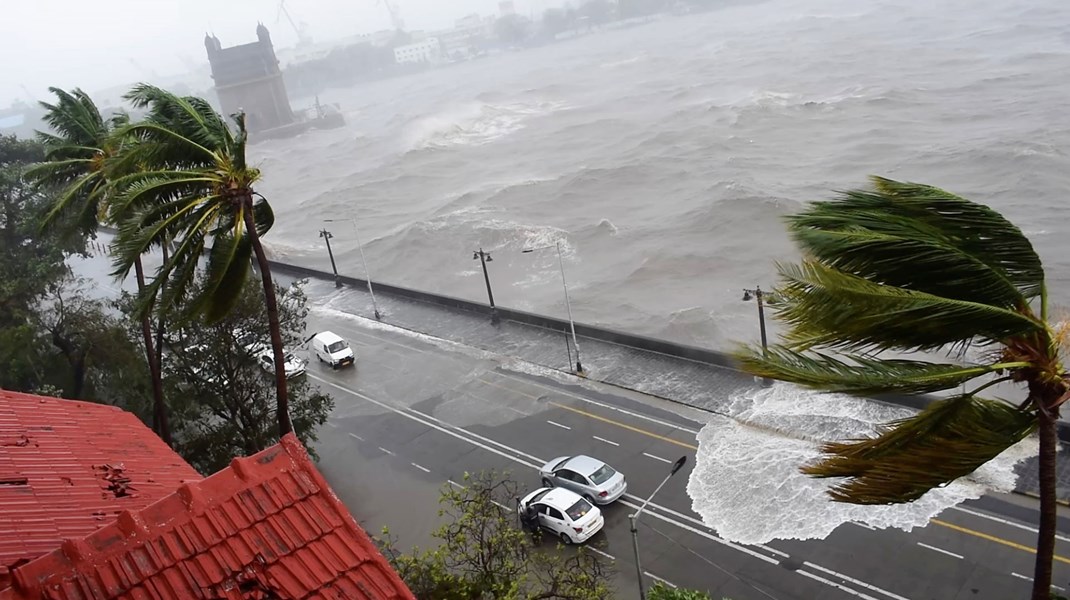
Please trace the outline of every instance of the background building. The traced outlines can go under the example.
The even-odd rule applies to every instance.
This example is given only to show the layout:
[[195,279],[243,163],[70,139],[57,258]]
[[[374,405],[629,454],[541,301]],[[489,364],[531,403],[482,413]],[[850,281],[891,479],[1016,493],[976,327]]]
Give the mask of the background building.
[[394,50],[395,60],[398,64],[415,63],[421,63],[436,64],[442,61],[443,56],[442,49],[439,39],[435,37],[430,37],[411,44],[396,47]]
[[206,35],[205,42],[215,88],[224,116],[243,111],[247,114],[247,124],[250,131],[261,131],[292,124],[295,120],[286,91],[282,75],[267,28],[260,23],[257,28],[258,41],[223,49],[220,41],[212,35]]

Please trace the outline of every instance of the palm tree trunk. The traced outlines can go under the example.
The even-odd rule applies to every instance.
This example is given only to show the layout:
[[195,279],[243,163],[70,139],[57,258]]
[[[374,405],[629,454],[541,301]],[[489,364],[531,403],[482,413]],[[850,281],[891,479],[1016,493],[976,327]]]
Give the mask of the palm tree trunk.
[[279,315],[274,286],[266,256],[257,232],[252,209],[253,202],[250,195],[247,207],[244,211],[244,220],[255,254],[261,275],[265,297],[274,362],[277,397],[277,417],[280,437],[293,432],[288,407],[288,395],[283,347]]
[[1052,563],[1054,555],[1057,517],[1056,473],[1057,437],[1056,421],[1057,416],[1042,408],[1039,412],[1039,436],[1040,440],[1039,459],[1040,517],[1038,531],[1032,600],[1051,600]]
[[[145,315],[141,319],[141,325],[143,340],[151,378],[153,391],[153,429],[166,444],[172,445],[168,421],[162,381],[162,374],[156,351],[152,333],[150,311],[146,311]],[[143,266],[139,256],[135,261],[135,271],[139,292],[145,288],[145,279]]]

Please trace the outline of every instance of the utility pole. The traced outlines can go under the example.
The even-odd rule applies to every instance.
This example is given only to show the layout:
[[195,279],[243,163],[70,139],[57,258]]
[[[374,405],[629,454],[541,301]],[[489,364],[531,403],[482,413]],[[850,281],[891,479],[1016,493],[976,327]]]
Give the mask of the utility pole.
[[493,260],[490,253],[484,251],[481,247],[473,253],[473,260],[478,259],[480,260],[488,294],[489,303],[491,310],[491,321],[493,325],[499,325],[500,319],[495,304],[486,263]]
[[342,287],[336,265],[331,246],[329,241],[333,236],[327,229],[322,229],[319,236],[325,240],[332,267],[336,288]]
[[763,299],[764,293],[758,285],[754,290],[744,289],[743,301],[748,301],[755,299],[757,303],[762,347],[764,354],[767,350],[767,337],[765,320],[764,315],[764,301]]

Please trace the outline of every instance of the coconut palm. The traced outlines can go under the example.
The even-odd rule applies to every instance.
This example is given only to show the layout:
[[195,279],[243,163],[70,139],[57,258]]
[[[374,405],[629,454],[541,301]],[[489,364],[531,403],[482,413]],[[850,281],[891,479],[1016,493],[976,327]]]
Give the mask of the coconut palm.
[[[962,388],[960,392],[934,402],[916,416],[889,424],[875,438],[824,444],[824,458],[801,469],[810,476],[846,478],[830,490],[833,500],[859,504],[905,503],[915,500],[931,489],[963,477],[1035,431],[1040,431],[1040,517],[1033,592],[1034,600],[1049,599],[1056,528],[1056,418],[1070,388],[1058,353],[1062,332],[1048,324],[1047,299],[1042,263],[1028,240],[1018,228],[992,209],[930,186],[873,178],[874,189],[843,192],[831,201],[816,202],[788,220],[789,231],[805,256],[800,264],[779,265],[781,282],[774,314],[788,326],[782,342],[765,353],[754,347],[740,349],[737,355],[745,369],[755,375],[792,382],[822,390],[859,394],[920,394]],[[886,357],[883,353],[945,352],[967,346],[981,351],[967,364]],[[998,382],[1014,382],[1025,392],[1018,403],[983,398],[978,394]]]
[[[141,311],[149,311],[154,300],[161,312],[181,307],[183,318],[202,317],[212,323],[222,318],[233,307],[250,272],[254,255],[262,278],[275,368],[278,420],[280,436],[292,431],[289,415],[283,349],[278,310],[268,261],[260,239],[272,226],[274,217],[268,202],[252,188],[260,178],[260,170],[248,165],[245,154],[247,137],[244,114],[235,115],[236,131],[232,130],[204,99],[178,96],[145,84],[135,87],[126,97],[137,108],[148,110],[146,118],[125,128],[123,133],[138,139],[137,147],[123,158],[141,165],[143,169],[117,181],[121,199],[110,206],[121,225],[116,241],[115,273],[119,276],[129,271],[137,256],[154,247],[166,247],[173,239],[173,250],[141,297]],[[203,286],[192,286],[204,252],[210,244]]]
[[[102,209],[110,199],[112,190],[110,183],[113,172],[110,168],[125,141],[114,133],[129,121],[124,113],[105,119],[92,99],[79,88],[69,92],[56,88],[49,89],[57,98],[56,104],[40,103],[46,111],[44,119],[54,133],[37,132],[46,150],[46,161],[31,168],[27,175],[36,182],[59,190],[54,203],[41,222],[42,230],[73,226],[84,235],[94,236],[101,223]],[[155,348],[149,314],[141,317],[142,336],[153,389],[153,429],[169,445],[171,440],[163,389],[159,355]],[[138,288],[143,290],[146,285],[141,257],[136,256],[133,261]]]

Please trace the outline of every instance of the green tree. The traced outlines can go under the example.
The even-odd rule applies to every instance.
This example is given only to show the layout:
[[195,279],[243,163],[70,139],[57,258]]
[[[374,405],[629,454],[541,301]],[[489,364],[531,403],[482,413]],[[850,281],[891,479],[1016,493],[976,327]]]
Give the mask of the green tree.
[[66,244],[50,235],[40,235],[37,229],[38,218],[50,201],[49,197],[25,177],[25,171],[33,164],[43,159],[43,147],[37,142],[18,139],[12,136],[0,136],[0,388],[29,392],[41,391],[45,379],[41,361],[41,348],[36,321],[37,304],[68,271],[64,262],[66,254],[77,249],[77,244]]
[[[114,192],[110,182],[114,175],[111,167],[120,151],[134,141],[130,138],[115,133],[129,121],[124,113],[105,118],[91,98],[79,88],[69,92],[56,88],[49,89],[57,98],[55,104],[41,103],[46,112],[44,118],[53,133],[37,133],[45,149],[45,161],[30,169],[27,175],[39,183],[59,190],[54,202],[41,221],[42,230],[74,227],[84,236],[95,236],[104,207]],[[154,342],[150,315],[147,310],[141,317],[142,342],[152,385],[153,405],[153,429],[166,443],[171,444],[159,357]],[[138,288],[142,291],[146,285],[144,270],[140,255],[133,260]]]
[[[165,345],[169,353],[166,370],[166,380],[174,402],[172,420],[177,451],[204,474],[214,472],[228,465],[233,456],[253,454],[277,442],[273,378],[259,366],[251,348],[266,348],[269,335],[262,297],[256,281],[249,278],[231,312],[212,324],[192,323],[168,328]],[[290,405],[295,434],[309,448],[316,439],[316,431],[326,420],[333,407],[333,398],[313,388],[305,376],[289,380]],[[284,288],[276,286],[282,339],[288,348],[297,348],[303,341],[307,312],[305,295],[297,284]],[[196,285],[208,285],[202,278]]]
[[[209,323],[220,321],[235,304],[250,273],[253,255],[260,273],[275,365],[275,382],[279,436],[294,430],[290,421],[279,313],[268,261],[260,239],[272,226],[274,218],[269,203],[252,188],[262,174],[246,160],[247,133],[244,114],[235,115],[236,132],[200,97],[179,97],[154,86],[138,85],[126,96],[135,107],[149,111],[144,119],[123,129],[122,134],[132,136],[139,141],[123,158],[143,169],[115,181],[120,190],[119,200],[112,205],[114,221],[120,223],[116,244],[115,274],[125,276],[139,256],[153,248],[166,248],[173,239],[174,251],[160,267],[153,280],[140,295],[140,311],[150,312],[154,300],[165,313],[181,305],[185,319],[203,316]],[[198,265],[210,241],[211,250],[206,264],[206,284],[193,286]]]
[[[1056,420],[1070,388],[1059,354],[1060,333],[1048,323],[1048,301],[1041,261],[1023,232],[994,210],[933,187],[873,177],[873,189],[847,191],[831,201],[817,202],[788,219],[790,233],[806,258],[798,265],[781,265],[775,315],[789,326],[782,343],[767,350],[746,347],[737,354],[745,369],[755,375],[797,383],[822,390],[859,394],[913,394],[964,389],[932,404],[912,418],[889,424],[877,438],[825,444],[825,458],[801,469],[811,476],[846,478],[830,491],[833,500],[859,504],[905,503],[915,500],[931,489],[967,475],[1031,433],[1040,430],[1040,519],[1032,598],[1049,599],[1056,528]],[[885,357],[881,352],[932,352],[970,345],[984,351],[977,360],[966,365]],[[998,382],[1013,382],[1026,392],[1020,404],[982,398],[978,394]],[[971,391],[962,387],[980,379]]]
[[[647,593],[647,600],[711,600],[711,597],[706,593],[692,590],[673,588],[659,582],[656,582]],[[722,600],[730,600],[726,598]]]
[[532,543],[530,534],[519,528],[516,512],[508,507],[515,506],[519,491],[518,485],[505,474],[482,472],[478,474],[465,474],[463,488],[448,484],[441,489],[439,514],[446,520],[433,534],[442,544],[431,550],[414,549],[411,553],[401,552],[387,530],[379,541],[384,554],[417,598],[424,600],[607,600],[613,597],[610,571],[594,554],[581,547],[569,551],[566,557],[562,548],[550,553]]

